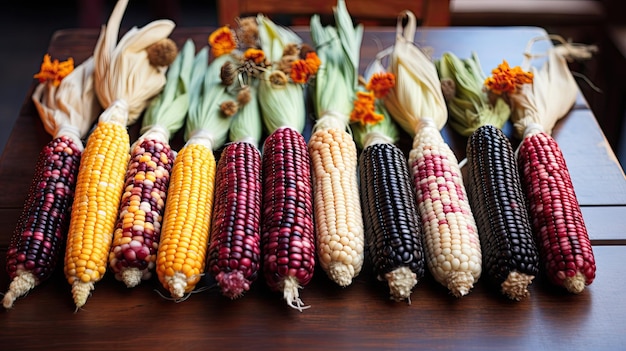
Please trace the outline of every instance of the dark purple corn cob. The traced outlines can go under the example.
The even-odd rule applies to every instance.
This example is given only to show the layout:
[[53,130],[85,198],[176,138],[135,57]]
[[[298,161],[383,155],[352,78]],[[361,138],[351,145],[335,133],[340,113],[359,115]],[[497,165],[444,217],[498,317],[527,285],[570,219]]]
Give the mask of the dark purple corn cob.
[[160,141],[146,139],[142,141],[133,148],[126,174],[124,191],[122,196],[111,249],[109,256],[109,264],[117,279],[124,282],[128,288],[138,285],[143,280],[149,279],[155,267],[156,257],[161,231],[161,225],[174,157],[174,153],[168,144]]
[[216,172],[214,208],[212,214],[210,241],[208,256],[209,271],[216,279],[224,296],[234,299],[243,295],[257,278],[261,260],[261,246],[260,223],[262,194],[261,171],[261,156],[259,150],[253,145],[247,142],[236,142],[227,145],[222,152],[218,163]]
[[11,308],[15,299],[23,295],[48,278],[53,273],[64,244],[69,222],[81,152],[70,137],[61,136],[49,142],[40,153],[31,187],[22,212],[12,237],[7,253],[6,269],[12,281],[9,288],[3,299],[4,308]]
[[538,133],[524,138],[519,150],[518,159],[523,187],[528,201],[530,218],[542,262],[545,268],[547,276],[553,284],[564,287],[570,292],[579,293],[594,280],[596,268],[592,247],[565,160],[557,143],[551,136],[545,133]]
[[539,271],[538,251],[529,220],[528,211],[512,146],[500,129],[490,125],[477,128],[469,137],[467,146],[468,176],[468,197],[475,217],[482,248],[483,268],[491,282],[498,285],[502,293],[511,299],[519,301],[529,295],[528,287]]
[[315,263],[315,246],[310,165],[310,158],[305,140],[299,132],[290,128],[279,128],[268,137],[264,144],[262,160],[263,171],[262,235],[263,271],[268,286],[273,290],[282,292],[289,306],[301,310],[305,307],[299,297],[298,288],[307,285],[313,276]]
[[425,257],[423,251],[421,224],[419,220],[414,192],[411,183],[407,162],[401,150],[392,144],[375,144],[365,148],[360,157],[360,180],[361,198],[366,241],[373,264],[374,270],[380,280],[388,283],[391,299],[398,301],[406,300],[410,302],[410,295],[413,288],[425,274]]

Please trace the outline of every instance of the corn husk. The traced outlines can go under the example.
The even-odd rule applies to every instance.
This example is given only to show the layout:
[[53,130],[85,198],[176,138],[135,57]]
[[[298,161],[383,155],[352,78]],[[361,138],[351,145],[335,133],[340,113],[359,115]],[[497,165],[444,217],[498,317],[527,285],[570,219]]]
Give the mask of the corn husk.
[[94,74],[94,88],[101,105],[106,109],[111,108],[111,113],[105,113],[100,117],[119,121],[126,125],[135,123],[152,98],[158,94],[164,87],[166,79],[165,75],[166,67],[157,67],[152,65],[149,60],[146,48],[160,40],[167,38],[175,27],[174,22],[169,20],[160,20],[154,21],[139,29],[133,26],[117,43],[121,21],[129,0],[118,0],[106,25],[102,29],[94,50],[95,67]]
[[[264,124],[269,133],[283,127],[289,127],[302,133],[305,125],[305,115],[304,86],[290,82],[280,86],[274,84],[269,80],[273,70],[267,70],[261,77],[258,90],[260,106]],[[289,44],[299,44],[303,41],[292,30],[277,25],[268,18],[260,14],[257,17],[260,46],[269,61],[275,63],[281,59],[285,47]]]
[[[380,143],[384,143],[395,144],[398,140],[398,127],[393,121],[391,116],[384,105],[383,101],[377,99],[375,106],[375,111],[383,115],[384,119],[378,123],[370,124],[352,123],[351,128],[354,139],[359,148],[364,149],[369,146]],[[386,71],[379,61],[374,61],[368,67],[363,77],[367,80],[375,73]]]
[[54,138],[62,136],[69,136],[81,150],[84,148],[82,140],[87,134],[100,113],[101,109],[96,97],[93,84],[94,60],[90,57],[77,67],[56,86],[49,82],[39,83],[33,93],[32,98],[46,131]]
[[451,127],[460,134],[464,136],[469,136],[479,127],[485,125],[492,125],[501,129],[509,118],[511,112],[509,106],[502,97],[496,96],[494,104],[491,100],[484,86],[486,77],[482,70],[477,54],[473,52],[470,58],[460,59],[452,53],[444,53],[441,59],[435,62],[442,85],[442,89],[447,105],[450,117],[449,122]]
[[220,107],[222,103],[235,100],[220,78],[220,71],[223,64],[234,59],[229,55],[223,55],[216,58],[208,65],[208,47],[204,47],[199,51],[194,60],[190,85],[190,100],[186,126],[184,137],[187,144],[196,143],[201,143],[210,149],[215,150],[223,145],[228,138],[228,133],[232,117],[224,114]]
[[187,40],[182,49],[177,56],[173,63],[169,67],[166,76],[166,83],[162,91],[149,104],[144,114],[142,121],[141,135],[135,143],[136,145],[145,139],[157,140],[161,142],[168,143],[172,135],[178,131],[183,125],[189,108],[191,72],[195,53],[195,46],[193,40]]
[[353,100],[358,87],[358,71],[363,30],[363,25],[353,26],[352,20],[346,8],[345,1],[339,0],[333,10],[336,23],[336,27],[322,26],[319,15],[312,16],[310,24],[311,35],[319,57],[322,62],[317,73],[313,87],[314,91],[312,96],[317,120],[314,129],[327,129],[334,128],[344,130],[348,126],[353,105]]
[[[528,135],[540,132],[551,134],[553,128],[558,120],[565,116],[575,103],[578,92],[578,87],[565,59],[570,56],[579,57],[584,56],[589,52],[583,48],[577,51],[571,50],[571,46],[563,44],[551,48],[546,52],[547,59],[541,67],[531,66],[534,56],[527,51],[522,68],[533,73],[533,83],[523,85],[516,93],[509,95],[512,111],[511,119],[514,123],[516,136],[521,139]],[[529,46],[538,40],[549,39],[553,37],[535,38],[529,42]]]

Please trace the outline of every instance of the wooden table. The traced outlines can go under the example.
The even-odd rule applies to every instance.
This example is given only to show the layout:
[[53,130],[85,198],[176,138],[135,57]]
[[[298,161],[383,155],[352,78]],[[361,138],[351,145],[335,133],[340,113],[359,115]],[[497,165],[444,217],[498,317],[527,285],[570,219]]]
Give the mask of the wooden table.
[[[163,298],[155,291],[161,288],[156,279],[129,290],[109,274],[99,283],[83,309],[75,314],[69,286],[59,268],[52,278],[15,303],[13,310],[0,311],[0,349],[5,350],[61,349],[66,350],[159,349],[170,350],[245,349],[406,349],[543,350],[626,349],[626,300],[622,296],[625,286],[621,265],[626,253],[626,178],[594,117],[581,94],[575,107],[555,128],[554,135],[564,152],[594,247],[597,263],[597,279],[581,295],[570,295],[550,286],[542,276],[531,287],[531,298],[520,302],[512,302],[503,297],[482,278],[469,295],[459,299],[453,297],[429,276],[419,282],[412,296],[412,305],[389,301],[386,287],[375,280],[369,262],[350,287],[339,288],[321,272],[317,272],[313,281],[300,292],[304,302],[313,307],[301,313],[287,307],[279,294],[270,292],[261,280],[241,299],[230,301],[213,289],[198,292],[179,304]],[[7,246],[28,189],[38,153],[51,138],[44,130],[32,102],[26,98],[0,162],[0,262],[3,266]],[[506,58],[512,65],[521,63],[521,54],[529,38],[546,33],[535,27],[418,29],[415,42],[432,48],[434,58],[449,50],[463,58],[476,51],[486,72]],[[91,54],[98,35],[96,30],[71,29],[55,32],[48,49],[53,57],[64,58],[71,55],[79,63]],[[362,50],[362,69],[379,50],[393,44],[394,30],[369,28],[365,34]],[[177,28],[172,37],[180,44],[192,37],[198,46],[204,45],[211,28]],[[465,140],[446,127],[442,133],[460,159],[465,157]],[[0,277],[0,289],[5,290],[9,280],[4,272]],[[298,32],[309,42],[308,32],[304,29]],[[137,127],[130,127],[131,136],[137,137]],[[173,146],[180,147],[182,140],[179,135]],[[207,277],[199,286],[212,284]],[[511,127],[504,128],[511,136]]]

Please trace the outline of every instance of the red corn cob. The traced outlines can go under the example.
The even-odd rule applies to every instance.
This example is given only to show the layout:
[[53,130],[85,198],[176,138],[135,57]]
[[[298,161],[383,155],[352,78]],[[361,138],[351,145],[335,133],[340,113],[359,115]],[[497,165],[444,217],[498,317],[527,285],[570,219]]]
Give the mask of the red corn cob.
[[585,285],[591,284],[595,277],[596,266],[591,244],[568,170],[563,155],[556,141],[548,134],[541,132],[524,138],[519,150],[519,167],[522,174],[522,182],[528,201],[529,211],[540,254],[548,277],[554,284],[565,287],[569,292],[578,293],[583,292]]
[[81,152],[77,146],[70,137],[61,136],[49,142],[40,153],[30,191],[10,243],[7,253],[6,269],[12,281],[8,290],[3,299],[4,308],[11,308],[15,299],[25,294],[50,276],[55,269],[69,223],[71,205],[73,200],[74,190]]
[[244,293],[257,278],[260,265],[261,245],[260,228],[261,206],[261,156],[259,150],[253,145],[247,142],[235,142],[225,146],[217,165],[215,199],[208,257],[209,265],[209,271],[216,279],[224,295],[232,299],[239,297]]
[[174,162],[174,154],[168,144],[160,141],[145,139],[134,147],[126,174],[125,189],[121,199],[120,210],[113,237],[112,249],[109,255],[109,264],[115,275],[116,279],[123,281],[127,287],[133,287],[137,285],[143,280],[149,279],[155,266],[156,255],[160,238],[161,225],[172,166]]
[[298,288],[307,285],[313,276],[315,263],[315,244],[313,218],[312,192],[310,176],[310,158],[305,140],[301,134],[292,128],[279,128],[265,140],[262,159],[263,171],[263,209],[261,229],[262,237],[263,267],[264,276],[269,287],[273,290],[282,292],[288,305],[301,311],[305,307],[299,297]]

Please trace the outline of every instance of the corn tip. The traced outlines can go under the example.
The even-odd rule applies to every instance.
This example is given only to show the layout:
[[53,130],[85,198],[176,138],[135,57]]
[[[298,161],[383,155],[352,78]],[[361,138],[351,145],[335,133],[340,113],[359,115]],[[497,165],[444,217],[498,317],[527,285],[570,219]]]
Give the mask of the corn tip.
[[299,291],[298,291],[301,287],[295,277],[289,276],[284,280],[283,285],[283,294],[284,298],[287,302],[288,306],[289,306],[301,312],[305,309],[312,307],[310,306],[304,305],[303,301],[299,297]]
[[184,273],[180,272],[176,272],[172,277],[166,277],[166,281],[169,291],[171,295],[174,299],[183,299],[185,291],[187,287],[187,279]]
[[75,280],[72,286],[72,293],[73,297],[76,307],[76,312],[83,306],[84,306],[91,292],[94,288],[94,282],[83,282],[79,280]]
[[142,279],[143,273],[142,271],[135,267],[131,267],[127,268],[123,268],[120,274],[121,276],[121,280],[123,281],[127,288],[131,288],[135,287],[140,284]]
[[506,280],[501,284],[501,288],[502,293],[512,300],[519,301],[528,297],[530,294],[528,287],[531,284],[534,277],[533,275],[529,275],[515,271],[509,273]]
[[467,295],[473,287],[473,284],[475,280],[473,275],[469,272],[450,272],[446,279],[446,286],[455,297],[461,297]]
[[572,293],[577,294],[581,293],[585,288],[585,277],[583,273],[579,272],[577,272],[575,276],[571,277],[569,277],[563,280],[563,285],[568,291]]
[[416,274],[407,267],[400,267],[390,272],[385,274],[385,280],[387,281],[390,291],[390,298],[395,301],[401,301],[408,300],[410,304],[410,297],[413,288],[418,282]]
[[354,267],[351,265],[347,265],[343,263],[339,262],[331,262],[328,268],[328,276],[335,282],[339,285],[343,287],[349,286],[352,282],[353,277],[355,276],[354,271]]
[[226,273],[221,271],[215,278],[219,285],[223,295],[231,299],[235,299],[241,297],[245,291],[248,291],[250,287],[250,281],[246,279],[243,273],[238,270]]
[[30,272],[26,272],[24,271],[17,274],[10,284],[9,289],[4,296],[2,300],[2,303],[5,309],[9,309],[13,307],[14,301],[18,298],[25,295],[36,286],[37,282],[36,277]]

